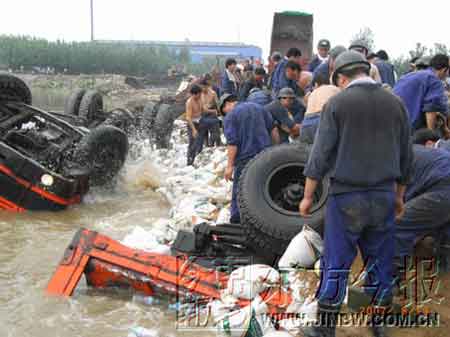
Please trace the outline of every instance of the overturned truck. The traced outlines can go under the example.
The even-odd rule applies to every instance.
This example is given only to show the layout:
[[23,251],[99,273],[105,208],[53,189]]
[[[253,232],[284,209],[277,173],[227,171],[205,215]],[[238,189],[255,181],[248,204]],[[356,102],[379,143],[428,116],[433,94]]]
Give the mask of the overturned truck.
[[[124,164],[128,151],[128,139],[123,131],[111,125],[100,124],[90,129],[72,124],[57,114],[47,112],[32,106],[32,98],[30,90],[22,80],[9,74],[0,74],[0,209],[16,212],[27,210],[59,210],[80,202],[91,186],[107,184],[112,181]],[[86,109],[91,111],[96,103],[92,96],[85,100]]]

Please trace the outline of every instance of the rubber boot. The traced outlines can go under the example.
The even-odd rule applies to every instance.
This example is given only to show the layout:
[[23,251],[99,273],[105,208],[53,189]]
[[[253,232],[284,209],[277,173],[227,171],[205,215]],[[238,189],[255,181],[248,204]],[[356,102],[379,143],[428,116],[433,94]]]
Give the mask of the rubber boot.
[[317,317],[318,323],[316,326],[308,326],[300,328],[300,336],[309,337],[335,337],[337,318],[339,311],[338,307],[332,307],[319,304],[318,309]]

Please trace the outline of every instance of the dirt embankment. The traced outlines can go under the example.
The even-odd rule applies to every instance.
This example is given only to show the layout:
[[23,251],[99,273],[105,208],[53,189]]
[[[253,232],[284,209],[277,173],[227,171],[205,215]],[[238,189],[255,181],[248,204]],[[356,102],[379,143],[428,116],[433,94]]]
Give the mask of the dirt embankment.
[[114,108],[127,108],[132,110],[136,107],[143,106],[146,102],[159,99],[160,95],[175,92],[177,87],[151,87],[143,89],[134,89],[125,83],[125,76],[112,74],[98,75],[69,75],[15,74],[26,82],[32,90],[33,96],[33,104],[44,109],[51,110],[63,110],[65,98],[73,91],[79,88],[86,89],[94,89],[100,91],[104,97],[106,110],[110,110]]

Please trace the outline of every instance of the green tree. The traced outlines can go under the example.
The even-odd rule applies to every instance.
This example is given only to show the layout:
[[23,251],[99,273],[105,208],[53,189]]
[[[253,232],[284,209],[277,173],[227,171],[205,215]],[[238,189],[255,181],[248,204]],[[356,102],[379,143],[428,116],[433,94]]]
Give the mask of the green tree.
[[375,49],[375,39],[373,31],[369,28],[367,27],[363,27],[365,28],[361,28],[359,32],[353,36],[350,42],[350,45],[356,42],[364,42],[367,46],[369,50],[374,51]]

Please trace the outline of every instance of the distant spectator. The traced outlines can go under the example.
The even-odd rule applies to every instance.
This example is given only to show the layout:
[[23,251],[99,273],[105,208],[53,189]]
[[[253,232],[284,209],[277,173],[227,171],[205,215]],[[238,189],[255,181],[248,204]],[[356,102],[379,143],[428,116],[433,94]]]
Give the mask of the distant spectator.
[[249,95],[250,91],[254,88],[256,88],[263,89],[266,72],[265,72],[264,68],[260,67],[257,67],[251,77],[249,79],[245,80],[240,89],[239,94],[239,100],[241,101],[245,101]]
[[[349,46],[349,50],[351,50],[356,51],[364,55],[366,59],[369,54],[369,48],[365,40],[358,40],[354,42]],[[370,77],[376,81],[376,82],[381,83],[381,77],[377,66],[376,65],[371,63],[370,73]]]
[[234,95],[237,95],[238,91],[238,80],[236,74],[236,69],[237,63],[235,59],[231,58],[230,58],[226,60],[225,64],[225,68],[226,68],[223,74],[222,73],[221,91],[221,95],[225,94],[226,93]]
[[331,46],[330,41],[326,39],[322,39],[318,42],[317,49],[318,53],[315,55],[309,64],[308,69],[310,72],[314,72],[315,69],[321,64],[328,61],[328,57]]
[[395,75],[394,66],[389,62],[389,58],[387,52],[383,50],[381,50],[377,52],[377,60],[375,61],[375,65],[376,65],[379,71],[382,83],[387,84],[392,88],[394,87],[395,83]]

